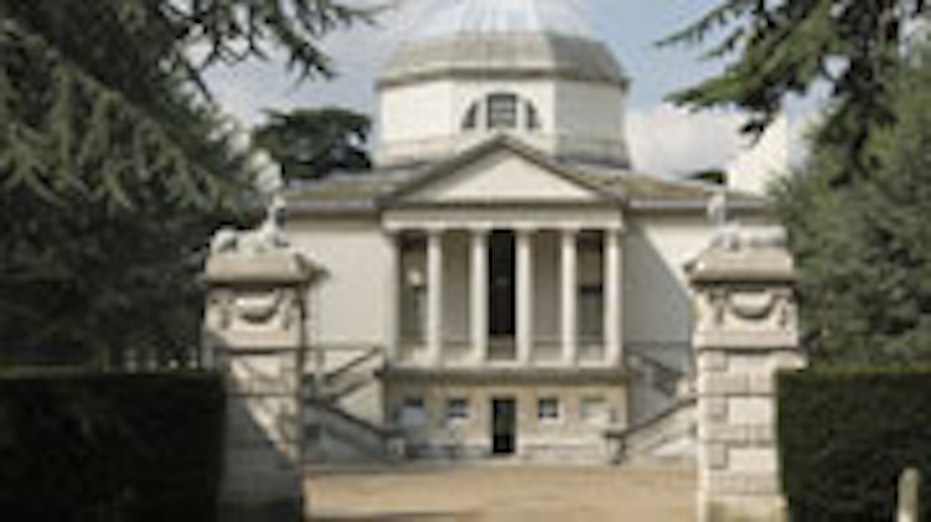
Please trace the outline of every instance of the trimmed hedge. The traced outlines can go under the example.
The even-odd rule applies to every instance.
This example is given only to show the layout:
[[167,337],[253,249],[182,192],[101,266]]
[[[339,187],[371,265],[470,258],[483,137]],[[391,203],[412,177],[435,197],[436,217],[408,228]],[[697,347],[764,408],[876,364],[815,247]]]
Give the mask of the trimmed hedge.
[[778,396],[778,427],[782,486],[788,500],[792,522],[841,521],[845,522],[894,520],[899,475],[907,467],[917,467],[924,478],[921,494],[922,520],[931,520],[931,368],[915,369],[851,369],[847,368],[784,373],[779,376]]
[[40,373],[0,375],[0,515],[4,520],[184,522],[206,522],[215,520],[221,462],[224,391],[219,375],[199,373],[135,374]]

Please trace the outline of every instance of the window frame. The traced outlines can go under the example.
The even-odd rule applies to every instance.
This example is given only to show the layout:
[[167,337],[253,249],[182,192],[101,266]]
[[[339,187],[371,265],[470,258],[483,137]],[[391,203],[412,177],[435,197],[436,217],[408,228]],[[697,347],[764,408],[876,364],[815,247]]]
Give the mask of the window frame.
[[462,129],[466,131],[473,131],[479,129],[480,124],[479,117],[481,110],[481,102],[474,102],[468,108],[462,122]]
[[[468,397],[462,396],[452,396],[446,398],[444,406],[444,419],[447,424],[463,424],[468,422],[471,418],[471,402]],[[452,406],[456,404],[460,405],[462,410],[458,410]],[[458,413],[455,415],[452,413]]]
[[515,92],[505,91],[498,91],[483,95],[480,99],[469,105],[462,117],[460,125],[462,131],[469,132],[480,130],[519,130],[531,132],[540,131],[543,126],[539,111],[533,102]]
[[[406,395],[402,398],[398,415],[398,423],[401,427],[411,429],[417,429],[426,427],[429,423],[429,417],[426,398],[422,395]],[[407,423],[405,417],[406,411],[420,410],[420,417],[417,422]]]
[[[556,395],[545,395],[537,397],[537,421],[541,424],[557,424],[562,422],[564,418],[563,401]],[[549,402],[555,407],[550,411],[555,414],[552,416],[546,414],[551,410],[543,406]]]
[[538,131],[541,127],[541,121],[539,116],[539,112],[531,101],[525,99],[524,104],[525,118],[524,118],[526,130],[531,131]]
[[520,122],[519,114],[520,102],[520,98],[516,93],[502,92],[488,94],[485,99],[486,109],[486,128],[490,130],[513,130],[518,128]]
[[[610,405],[607,399],[601,395],[584,395],[579,400],[579,417],[581,422],[588,425],[601,426],[609,424],[611,419],[610,410]],[[596,406],[594,410],[589,408]]]

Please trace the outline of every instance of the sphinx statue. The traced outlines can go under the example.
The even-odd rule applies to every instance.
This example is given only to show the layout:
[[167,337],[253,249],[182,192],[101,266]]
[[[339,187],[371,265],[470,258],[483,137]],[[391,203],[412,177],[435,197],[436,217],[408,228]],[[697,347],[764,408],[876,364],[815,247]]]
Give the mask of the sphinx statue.
[[[290,248],[290,243],[284,231],[284,217],[286,209],[286,202],[283,194],[284,184],[280,168],[265,150],[252,151],[248,165],[249,169],[255,173],[255,184],[263,199],[268,202],[263,221],[255,229],[238,229],[231,227],[224,227],[216,231],[210,242],[210,255],[259,255],[278,250]],[[250,150],[248,134],[238,129],[234,147]]]

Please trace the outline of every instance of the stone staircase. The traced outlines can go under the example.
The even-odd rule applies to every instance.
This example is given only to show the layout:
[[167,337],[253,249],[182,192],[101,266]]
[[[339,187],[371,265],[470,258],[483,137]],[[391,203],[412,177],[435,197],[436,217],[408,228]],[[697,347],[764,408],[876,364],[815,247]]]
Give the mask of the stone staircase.
[[612,460],[616,463],[642,461],[671,460],[694,461],[696,456],[697,424],[697,413],[693,374],[689,366],[677,365],[650,354],[648,350],[641,350],[630,354],[627,359],[632,378],[632,391],[639,414],[627,426],[610,428],[604,433],[613,452]]
[[384,351],[381,347],[367,346],[320,346],[308,362],[309,366],[305,374],[310,392],[304,401],[305,439],[305,461],[311,464],[362,464],[391,460],[397,452],[393,451],[397,437],[397,433],[384,427],[381,417],[381,388],[376,374],[384,366]]
[[375,373],[383,363],[383,350],[378,347],[368,347],[360,349],[360,353],[342,364],[335,369],[326,371],[322,377],[322,385],[317,395],[318,399],[326,404],[338,405],[343,399],[368,386],[376,386]]
[[616,448],[613,458],[614,463],[669,460],[691,461],[695,459],[697,447],[696,397],[685,397],[664,411],[643,422],[621,429],[611,430],[605,435],[613,441],[612,447]]
[[308,442],[305,452],[305,462],[313,464],[369,464],[394,460],[399,451],[395,450],[397,435],[394,431],[383,428],[362,418],[351,414],[342,409],[323,403],[309,403],[305,409],[305,414],[308,437]]

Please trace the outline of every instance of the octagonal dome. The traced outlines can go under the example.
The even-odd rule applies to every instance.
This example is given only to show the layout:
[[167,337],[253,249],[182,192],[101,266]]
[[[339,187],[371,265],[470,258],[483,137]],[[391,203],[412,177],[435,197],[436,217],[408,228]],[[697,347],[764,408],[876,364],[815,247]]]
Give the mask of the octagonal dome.
[[626,85],[624,74],[610,50],[591,36],[579,0],[455,0],[454,5],[439,7],[398,50],[389,62],[380,79],[381,86],[409,83],[437,77],[487,76],[522,77],[557,77],[573,80]]
[[590,33],[580,0],[454,0],[454,4],[450,6],[444,3],[443,7],[414,34],[413,40],[420,40],[466,34],[495,34],[520,32],[527,33],[547,33],[586,38],[590,38]]

